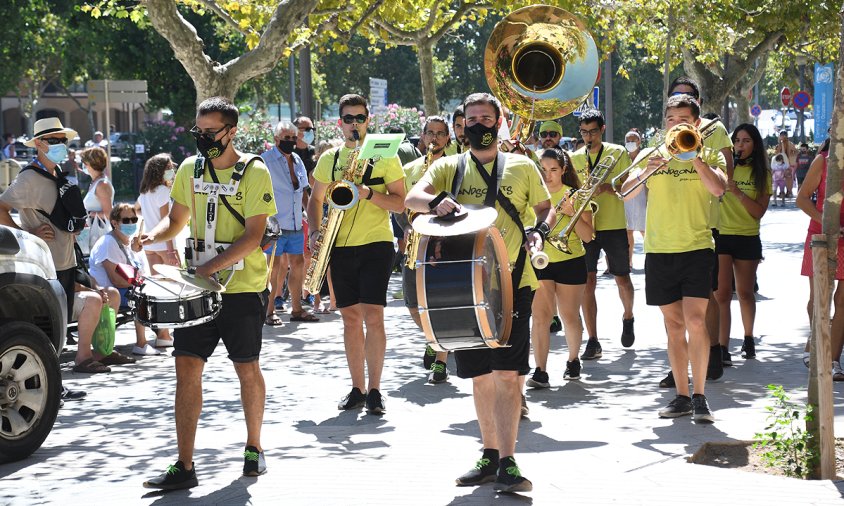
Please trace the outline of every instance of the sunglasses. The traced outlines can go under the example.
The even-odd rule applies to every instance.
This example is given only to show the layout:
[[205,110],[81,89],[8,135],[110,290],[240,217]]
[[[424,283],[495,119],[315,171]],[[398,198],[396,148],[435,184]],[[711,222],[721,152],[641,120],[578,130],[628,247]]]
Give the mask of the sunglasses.
[[223,127],[216,131],[211,130],[205,131],[200,130],[196,125],[188,132],[198,141],[201,137],[205,137],[208,141],[214,141],[219,133],[232,127],[234,125],[225,124]]
[[355,122],[359,124],[362,124],[366,122],[369,116],[365,114],[361,114],[355,115],[348,114],[343,116],[342,117],[342,121],[346,124],[351,124]]
[[540,132],[540,137],[544,138],[551,137],[555,137],[559,136],[559,133],[554,131],[546,131],[544,132]]
[[67,138],[42,138],[40,139],[50,145],[53,145],[64,144],[67,142]]
[[122,224],[134,224],[138,222],[138,218],[136,217],[127,218],[123,217],[121,220]]

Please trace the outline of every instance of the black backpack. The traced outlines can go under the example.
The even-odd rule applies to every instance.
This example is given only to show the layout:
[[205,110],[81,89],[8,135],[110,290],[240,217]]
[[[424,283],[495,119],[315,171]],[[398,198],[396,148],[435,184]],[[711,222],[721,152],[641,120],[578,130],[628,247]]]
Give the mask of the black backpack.
[[20,171],[32,170],[55,183],[58,192],[56,202],[51,213],[47,213],[40,209],[36,210],[46,217],[61,231],[72,233],[80,232],[86,225],[87,214],[79,187],[67,180],[64,173],[57,171],[58,178],[48,172],[34,165],[29,165]]

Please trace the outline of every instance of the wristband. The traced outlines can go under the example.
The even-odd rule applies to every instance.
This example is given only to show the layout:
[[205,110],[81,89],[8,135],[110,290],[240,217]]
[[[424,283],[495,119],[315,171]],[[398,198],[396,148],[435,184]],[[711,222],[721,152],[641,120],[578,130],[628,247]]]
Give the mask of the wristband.
[[429,209],[432,210],[436,208],[445,198],[450,196],[449,192],[442,191],[432,200],[428,204]]
[[366,200],[371,200],[373,196],[374,191],[370,188],[368,188],[369,190],[369,192],[365,199]]
[[550,232],[550,226],[544,221],[542,221],[533,228],[533,231],[539,233],[544,242]]

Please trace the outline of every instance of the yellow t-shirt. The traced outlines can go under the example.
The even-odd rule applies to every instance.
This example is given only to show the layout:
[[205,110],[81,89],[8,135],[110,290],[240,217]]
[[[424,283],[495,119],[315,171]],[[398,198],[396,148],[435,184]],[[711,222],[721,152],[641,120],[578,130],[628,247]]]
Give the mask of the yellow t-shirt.
[[[236,195],[226,197],[231,207],[246,219],[258,215],[267,215],[272,216],[277,213],[270,173],[264,163],[258,159],[245,169]],[[268,275],[266,257],[257,245],[244,259],[244,269],[236,270],[226,287],[226,293],[261,292],[266,288]],[[171,197],[174,201],[191,209],[192,205],[192,180],[196,157],[192,156],[183,161],[178,170],[171,192]],[[243,235],[245,229],[229,210],[218,199],[215,243],[233,243]],[[195,227],[198,238],[204,240],[205,236],[207,194],[196,193],[195,197],[196,209],[195,213],[197,222]],[[220,183],[228,184],[234,171],[234,167],[221,170],[217,169],[215,173]],[[210,173],[210,165],[206,164],[203,182],[213,182]],[[255,155],[241,154],[241,161],[246,162]],[[229,271],[223,271],[221,278],[225,282]]]
[[[720,151],[724,148],[732,149],[733,145],[732,141],[725,127],[721,121],[716,121],[714,128],[713,133],[703,140],[703,145],[708,148],[718,151]],[[720,200],[716,198],[711,199],[710,220],[710,229],[719,229],[720,217]]]
[[[571,254],[564,253],[546,242],[544,246],[543,251],[549,256],[549,261],[553,263],[574,259],[585,255],[585,250],[581,239],[575,230],[570,234],[568,245],[571,251]],[[550,237],[559,235],[571,221],[571,217],[561,213],[558,216],[558,220],[548,235]],[[560,190],[551,193],[551,202],[552,206],[556,206],[564,196],[568,196],[572,188],[564,184]]]
[[465,151],[468,148],[462,147],[464,146],[459,146],[459,141],[452,139],[450,144],[445,148],[443,155],[446,156],[450,156],[455,154],[459,154]]
[[[408,163],[403,166],[405,188],[407,192],[420,180],[425,170],[425,157],[422,157]],[[436,160],[431,163],[433,164]]]
[[[606,192],[596,196],[593,200],[599,205],[599,209],[593,218],[596,231],[627,229],[624,202],[615,193]],[[623,146],[610,143],[603,143],[603,151],[601,155],[601,160],[596,160],[597,154],[589,154],[593,168],[611,154],[618,160],[612,171],[605,181],[607,183],[630,166],[631,162],[629,155]],[[572,163],[582,184],[587,182],[589,174],[589,168],[586,158],[586,148],[585,146],[570,154]]]
[[[703,184],[691,161],[684,162],[672,159],[666,167],[657,172],[647,179],[648,199],[646,214],[646,231],[644,248],[646,253],[675,253],[692,251],[714,247],[709,221],[710,216],[710,200],[715,199]],[[708,165],[724,169],[725,161],[722,153],[704,147],[701,157]],[[636,159],[652,156],[653,149],[645,149]],[[669,157],[663,153],[663,157]]]
[[[720,207],[719,233],[727,235],[755,236],[760,234],[760,220],[752,217],[741,202],[739,197],[727,191],[723,197]],[[737,165],[734,170],[733,178],[738,188],[754,201],[759,195],[756,189],[751,165]],[[766,176],[765,189],[772,187],[772,177],[769,170]]]
[[[361,198],[354,206],[346,211],[341,224],[335,244],[336,247],[357,246],[378,242],[393,242],[393,235],[388,211],[374,204],[370,201]],[[326,151],[319,159],[313,174],[316,180],[329,185],[332,181],[332,166],[334,180],[341,180],[347,165],[350,152],[349,148],[344,146]],[[387,193],[387,184],[400,180],[405,176],[398,157],[379,159],[373,166],[371,178],[384,178],[384,184],[367,184],[374,192]],[[367,160],[361,160],[359,166],[361,175],[364,173]],[[335,155],[339,148],[339,156],[334,168]],[[361,183],[360,175],[354,182]]]
[[[530,227],[535,223],[526,219],[534,206],[550,198],[547,188],[535,164],[526,156],[515,154],[505,154],[506,163],[503,172],[499,166],[500,177],[499,190],[508,198],[519,213],[523,226]],[[483,204],[487,191],[487,185],[471,158],[467,163],[463,181],[456,200],[462,204]],[[435,194],[444,191],[451,191],[452,182],[457,168],[459,157],[464,155],[456,155],[439,159],[431,166],[421,180],[434,187]],[[511,266],[515,264],[522,246],[522,233],[516,229],[516,225],[496,201],[495,207],[498,213],[495,225],[504,237]],[[526,261],[519,288],[529,286],[534,290],[539,286],[530,262]],[[487,173],[491,173],[493,162],[483,165]]]

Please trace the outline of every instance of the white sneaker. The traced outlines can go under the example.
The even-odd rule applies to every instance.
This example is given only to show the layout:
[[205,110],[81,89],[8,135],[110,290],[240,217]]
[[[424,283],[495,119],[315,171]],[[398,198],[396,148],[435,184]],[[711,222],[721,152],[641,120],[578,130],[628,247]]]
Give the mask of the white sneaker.
[[833,361],[832,368],[832,377],[833,381],[844,381],[844,371],[838,361]]
[[155,345],[153,345],[157,348],[160,348],[173,347],[173,340],[171,339],[162,339],[156,338],[155,341]]
[[135,355],[160,355],[162,352],[158,350],[148,343],[142,347],[134,346],[132,352]]

